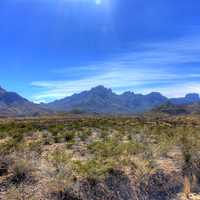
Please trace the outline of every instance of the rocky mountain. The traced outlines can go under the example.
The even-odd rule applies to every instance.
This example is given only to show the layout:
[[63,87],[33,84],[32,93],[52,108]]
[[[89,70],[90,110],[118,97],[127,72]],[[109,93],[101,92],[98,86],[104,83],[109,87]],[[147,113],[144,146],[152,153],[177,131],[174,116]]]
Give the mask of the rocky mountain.
[[148,111],[154,108],[169,102],[175,105],[182,105],[196,103],[200,101],[199,94],[189,94],[182,98],[177,98],[169,99],[161,94],[157,92],[153,92],[149,94],[145,95],[140,94],[136,94],[132,92],[126,92],[120,95],[115,94],[111,89],[108,89],[103,86],[98,86],[88,91],[85,91],[79,94],[75,94],[69,97],[59,100],[50,103],[45,105],[46,108],[51,109],[55,111],[61,111],[68,112],[74,110],[79,110],[84,112],[105,113],[111,113],[109,114],[118,113],[124,113],[129,114],[140,113]]
[[49,113],[48,109],[42,108],[38,105],[31,102],[14,92],[9,92],[0,87],[0,116],[25,116],[45,114]]
[[184,105],[196,103],[200,101],[200,99],[199,94],[193,93],[189,93],[191,94],[187,94],[185,97],[179,98],[174,98],[170,99],[170,101],[172,104],[179,105]]
[[[0,87],[0,116],[30,116],[37,115],[46,114],[54,112],[71,112],[80,113],[84,112],[89,113],[112,114],[133,114],[147,112],[158,107],[158,109],[162,109],[162,111],[176,113],[181,113],[190,112],[191,109],[195,109],[200,101],[199,94],[187,94],[186,97],[169,99],[161,94],[157,92],[153,92],[149,94],[145,95],[140,94],[136,94],[132,92],[125,92],[120,95],[116,94],[110,89],[108,89],[103,86],[98,86],[88,91],[81,92],[81,93],[70,96],[63,99],[52,102],[48,104],[43,104],[39,105],[33,103],[14,92],[9,92],[4,89]],[[185,112],[185,107],[187,108]]]
[[118,113],[127,112],[128,110],[122,106],[120,100],[119,96],[113,93],[111,89],[104,88],[103,86],[99,86],[94,88],[93,88],[89,91],[85,91],[79,94],[75,94],[71,96],[45,105],[47,109],[48,108],[57,111],[64,111],[66,112],[74,110],[78,110],[87,112],[108,113]]
[[168,103],[167,101],[167,103],[160,106],[152,110],[152,113],[156,113],[172,115],[183,115],[196,114],[200,114],[200,102],[196,103],[188,104],[190,103],[180,105],[174,104],[169,101]]

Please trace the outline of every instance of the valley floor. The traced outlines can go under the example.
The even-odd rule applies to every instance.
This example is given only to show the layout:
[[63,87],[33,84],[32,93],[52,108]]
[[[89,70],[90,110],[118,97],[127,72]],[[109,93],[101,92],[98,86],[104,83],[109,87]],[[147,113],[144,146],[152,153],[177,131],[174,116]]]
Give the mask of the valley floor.
[[200,116],[166,117],[162,118],[144,117],[126,117],[74,116],[58,116],[34,118],[0,119],[0,199],[5,200],[105,200],[195,200],[200,199]]

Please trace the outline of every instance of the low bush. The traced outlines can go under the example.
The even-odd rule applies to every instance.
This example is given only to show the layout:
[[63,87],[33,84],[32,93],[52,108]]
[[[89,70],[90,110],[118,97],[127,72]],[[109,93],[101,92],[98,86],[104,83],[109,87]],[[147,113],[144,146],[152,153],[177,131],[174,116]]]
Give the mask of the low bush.
[[21,157],[16,157],[13,161],[12,166],[11,164],[10,170],[12,174],[12,178],[11,180],[12,184],[17,185],[25,182],[28,183],[32,182],[34,177],[33,178],[33,173],[35,170],[31,162],[26,159],[20,158]]

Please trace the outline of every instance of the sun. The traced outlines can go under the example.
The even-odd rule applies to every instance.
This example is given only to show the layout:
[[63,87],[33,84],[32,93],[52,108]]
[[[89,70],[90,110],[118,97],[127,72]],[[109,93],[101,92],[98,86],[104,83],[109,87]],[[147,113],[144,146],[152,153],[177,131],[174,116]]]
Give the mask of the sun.
[[97,5],[101,5],[102,1],[103,0],[97,0],[95,2]]

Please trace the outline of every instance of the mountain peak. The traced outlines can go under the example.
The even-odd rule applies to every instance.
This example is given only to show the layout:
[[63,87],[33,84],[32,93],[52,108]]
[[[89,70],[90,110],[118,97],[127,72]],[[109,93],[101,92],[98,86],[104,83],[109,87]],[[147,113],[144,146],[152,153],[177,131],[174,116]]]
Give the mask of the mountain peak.
[[161,93],[157,92],[152,92],[147,95],[151,96],[163,96]]
[[190,93],[186,95],[185,98],[187,98],[189,100],[196,101],[200,100],[199,94],[195,93]]
[[98,86],[92,88],[91,90],[109,90],[107,88],[102,85],[98,85]]
[[103,94],[104,93],[112,93],[112,90],[107,88],[102,85],[98,85],[100,86],[97,86],[91,89],[91,92],[99,93]]
[[135,94],[134,92],[128,91],[126,92],[125,92],[121,95],[126,96],[131,96]]

